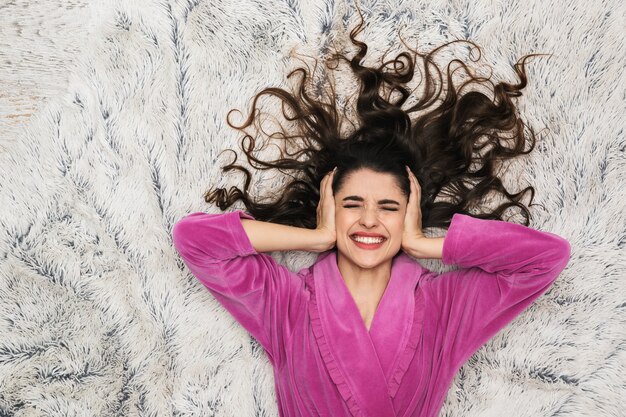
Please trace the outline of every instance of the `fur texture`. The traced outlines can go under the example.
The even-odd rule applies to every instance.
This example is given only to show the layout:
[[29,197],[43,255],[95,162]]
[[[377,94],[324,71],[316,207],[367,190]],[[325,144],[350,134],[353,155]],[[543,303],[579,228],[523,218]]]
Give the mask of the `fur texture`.
[[[205,204],[202,195],[210,183],[241,183],[241,177],[222,178],[220,167],[229,159],[218,151],[235,146],[241,134],[225,125],[226,112],[233,107],[248,113],[250,98],[264,86],[287,86],[286,73],[298,62],[289,58],[290,50],[321,57],[332,41],[346,45],[348,31],[359,18],[353,2],[141,0],[76,3],[77,8],[41,1],[41,8],[6,6],[14,15],[2,18],[2,91],[25,96],[31,90],[16,90],[13,81],[27,80],[45,101],[23,124],[8,123],[11,115],[29,113],[19,104],[3,101],[0,176],[0,416],[111,416],[277,416],[272,369],[261,348],[184,268],[171,243],[171,225],[191,211],[220,211]],[[528,66],[529,84],[518,104],[525,121],[540,133],[536,152],[510,165],[507,177],[511,184],[532,184],[537,188],[532,227],[560,234],[572,243],[572,260],[550,291],[469,360],[451,386],[441,416],[626,416],[626,238],[625,125],[626,7],[622,1],[394,1],[361,3],[368,24],[359,38],[371,45],[365,63],[376,64],[387,47],[402,50],[397,33],[421,51],[458,37],[478,42],[496,80],[514,80],[513,63],[525,53],[544,52],[554,56],[533,58]],[[276,253],[276,258],[294,269],[312,263],[314,255],[302,253]],[[281,179],[259,174],[254,181],[260,196]],[[468,49],[461,47],[441,53],[444,62],[455,56],[468,62]],[[28,60],[14,51],[21,48],[44,60],[41,65],[23,65]],[[44,39],[35,35],[43,19],[49,31]],[[439,260],[425,261],[426,266],[437,269]],[[349,82],[339,93],[352,93]],[[24,30],[11,30],[18,21]]]

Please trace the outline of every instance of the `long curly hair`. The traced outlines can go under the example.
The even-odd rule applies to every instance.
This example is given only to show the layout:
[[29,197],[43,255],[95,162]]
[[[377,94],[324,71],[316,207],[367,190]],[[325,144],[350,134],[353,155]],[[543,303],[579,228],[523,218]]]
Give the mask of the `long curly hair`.
[[[369,168],[377,172],[393,174],[404,194],[409,195],[410,186],[404,165],[408,166],[416,176],[421,188],[422,227],[449,227],[454,212],[481,218],[502,220],[507,208],[518,207],[526,225],[530,224],[530,212],[521,199],[530,190],[530,206],[534,197],[534,189],[531,185],[516,193],[509,192],[504,186],[498,172],[503,160],[530,153],[535,148],[535,135],[518,116],[511,98],[520,96],[527,83],[525,63],[529,57],[542,54],[526,54],[513,66],[520,82],[516,84],[501,82],[494,85],[488,77],[479,77],[462,61],[454,59],[447,66],[445,84],[441,71],[434,61],[435,54],[446,46],[459,42],[470,43],[480,53],[480,47],[471,41],[454,40],[422,54],[403,43],[414,55],[402,51],[392,60],[384,62],[378,68],[360,65],[368,50],[367,44],[356,39],[365,24],[360,10],[361,21],[350,33],[350,41],[359,48],[352,59],[337,51],[324,61],[327,68],[334,70],[340,61],[346,61],[360,84],[356,105],[357,125],[346,116],[346,108],[339,114],[335,82],[325,74],[322,91],[312,80],[318,65],[316,58],[314,69],[299,67],[290,72],[287,79],[298,73],[303,76],[293,94],[282,88],[270,87],[264,89],[254,97],[250,114],[240,127],[233,125],[228,119],[233,109],[227,115],[228,126],[246,133],[239,143],[251,167],[262,170],[277,170],[288,178],[287,184],[256,202],[249,192],[252,175],[245,167],[237,163],[237,154],[233,149],[234,160],[222,168],[224,173],[237,169],[245,175],[243,189],[237,187],[209,189],[204,196],[206,202],[215,204],[223,211],[240,199],[249,213],[259,220],[307,228],[316,228],[316,210],[320,196],[320,182],[327,172],[337,167],[332,187],[335,193],[341,186],[347,175],[361,168]],[[282,99],[281,107],[283,116],[295,126],[291,131],[280,130],[267,137],[279,146],[280,157],[266,161],[257,154],[270,142],[257,146],[258,134],[255,138],[244,130],[253,124],[257,112],[257,102],[263,94]],[[423,94],[408,108],[402,108],[413,93],[405,86],[413,77],[418,56],[423,62]],[[493,99],[476,89],[461,94],[462,89],[473,85],[492,87]],[[469,78],[459,86],[454,86],[453,75],[457,69],[463,69]],[[503,202],[491,210],[481,206],[495,195],[505,198]],[[351,123],[353,130],[342,134],[342,126],[347,121]],[[412,121],[409,114],[420,112]],[[285,113],[285,105],[290,109],[291,114]],[[452,70],[452,63],[460,64]]]

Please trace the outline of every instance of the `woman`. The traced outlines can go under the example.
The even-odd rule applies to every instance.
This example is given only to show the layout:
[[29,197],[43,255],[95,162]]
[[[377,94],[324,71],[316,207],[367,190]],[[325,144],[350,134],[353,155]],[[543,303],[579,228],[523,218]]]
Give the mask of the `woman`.
[[[335,107],[311,99],[302,87],[297,98],[280,89],[265,89],[289,104],[296,116],[285,116],[304,127],[301,135],[286,136],[281,158],[268,162],[254,156],[254,139],[246,135],[245,154],[262,168],[291,169],[295,174],[273,203],[256,203],[249,196],[250,173],[239,165],[230,164],[224,170],[239,169],[247,174],[245,189],[227,193],[220,188],[205,197],[224,209],[241,199],[248,208],[223,214],[193,213],[178,221],[173,230],[173,243],[190,270],[264,348],[274,368],[276,390],[280,416],[324,416],[421,417],[437,415],[456,372],[472,354],[548,289],[569,261],[571,245],[562,237],[498,219],[507,207],[517,206],[527,213],[517,194],[508,194],[493,171],[495,159],[523,154],[524,138],[508,95],[517,95],[526,82],[522,64],[518,73],[522,79],[521,85],[497,84],[495,104],[480,93],[467,93],[460,98],[449,92],[441,106],[412,122],[407,112],[425,109],[435,96],[426,82],[426,98],[408,110],[399,109],[408,97],[402,83],[411,79],[413,68],[410,61],[407,72],[388,72],[359,65],[367,47],[353,38],[361,26],[351,32],[351,40],[362,49],[350,63],[362,86],[357,105],[360,127],[346,137],[341,135]],[[264,252],[301,250],[321,253],[313,265],[293,273]],[[491,190],[502,191],[511,201],[486,214],[470,215],[468,211]],[[461,268],[440,274],[425,268],[413,258],[441,258],[443,263]],[[401,98],[393,103],[379,96],[379,89],[385,82],[401,93]],[[448,225],[445,237],[425,237],[422,227]],[[475,156],[481,135],[487,134],[493,148],[480,158]],[[492,132],[514,130],[512,149],[501,145],[507,139]],[[287,147],[299,138],[306,143],[293,153]],[[484,168],[471,172],[469,161],[482,160]],[[451,196],[453,201],[435,201],[436,196]],[[463,184],[469,179],[478,179],[471,189]],[[418,180],[411,167],[421,174]]]

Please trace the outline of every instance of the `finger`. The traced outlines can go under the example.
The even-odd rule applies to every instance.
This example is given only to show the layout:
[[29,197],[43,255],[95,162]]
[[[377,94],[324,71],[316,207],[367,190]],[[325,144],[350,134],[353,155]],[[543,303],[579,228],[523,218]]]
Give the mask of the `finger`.
[[322,183],[322,195],[325,196],[327,192],[327,186],[330,174],[331,173],[327,173],[324,177]]
[[411,184],[415,190],[418,190],[419,188],[419,183],[418,185],[417,180],[413,174],[412,172],[410,177],[411,179]]
[[419,211],[419,207],[421,199],[419,187],[417,182],[415,179],[411,179],[411,183],[410,190],[411,188],[411,193],[408,204],[408,211],[413,215],[418,215]]
[[325,183],[325,187],[324,189],[325,193],[329,193],[332,182],[332,179],[336,168],[327,173],[324,179]]
[[328,179],[328,183],[327,188],[329,197],[332,197],[332,184],[335,173],[337,168],[335,167],[330,173]]
[[327,173],[322,181],[320,193],[320,205],[324,205],[328,196],[328,192],[329,174]]
[[420,193],[421,189],[418,182],[416,177],[415,176],[412,172],[410,172],[410,176],[411,182],[414,186],[418,194]]
[[410,182],[410,184],[413,188],[415,185],[415,178],[412,172],[407,168],[409,180]]
[[412,209],[415,204],[415,193],[414,186],[410,183],[409,195],[407,201],[406,214],[409,215],[412,213]]

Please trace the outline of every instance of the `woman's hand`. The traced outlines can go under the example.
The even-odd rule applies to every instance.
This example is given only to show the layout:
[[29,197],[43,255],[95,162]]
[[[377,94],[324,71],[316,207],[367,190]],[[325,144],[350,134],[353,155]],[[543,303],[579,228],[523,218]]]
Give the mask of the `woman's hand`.
[[410,193],[405,216],[401,247],[404,251],[413,256],[418,252],[421,242],[425,242],[428,238],[424,236],[422,229],[422,220],[420,204],[421,198],[421,190],[417,179],[407,166],[406,168],[410,183]]
[[335,210],[335,201],[332,189],[332,182],[336,168],[325,175],[320,184],[320,199],[317,208],[317,226],[316,230],[320,238],[320,243],[319,252],[321,252],[332,249],[336,243]]

